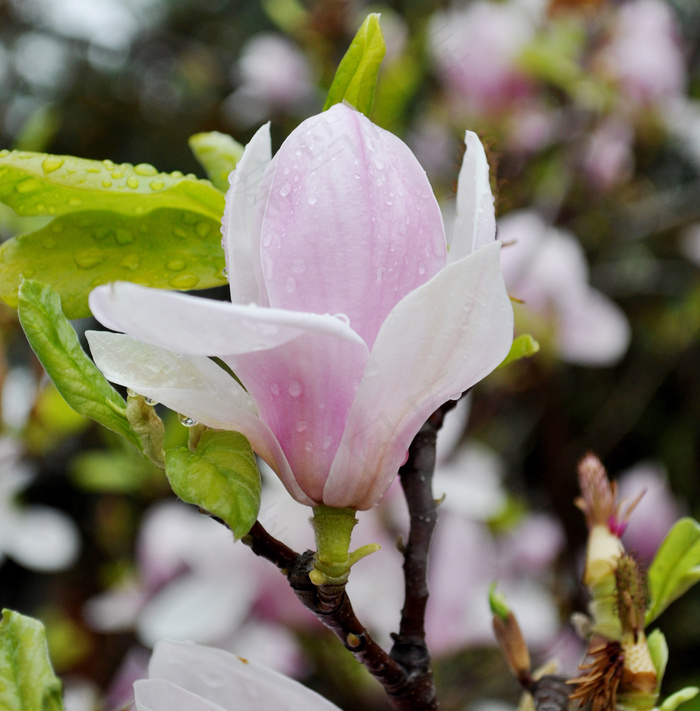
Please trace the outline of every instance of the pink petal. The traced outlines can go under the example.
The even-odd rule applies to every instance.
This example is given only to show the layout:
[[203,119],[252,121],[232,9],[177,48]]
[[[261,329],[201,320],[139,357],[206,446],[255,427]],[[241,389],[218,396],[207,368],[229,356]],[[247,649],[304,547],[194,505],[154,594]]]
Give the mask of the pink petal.
[[146,344],[124,335],[86,331],[92,355],[98,367],[109,380],[127,387],[199,422],[213,428],[240,432],[248,438],[254,451],[272,467],[295,499],[306,504],[311,503],[298,486],[279,443],[269,428],[255,413],[255,408],[249,396],[229,374],[207,358],[183,356]]
[[318,502],[322,500],[323,490],[332,462],[341,440],[347,415],[362,377],[369,353],[365,345],[353,343],[318,334],[305,334],[274,349],[235,357],[227,360],[257,404],[260,418],[268,425],[282,448],[299,485],[310,498]]
[[408,147],[400,139],[371,123],[365,116],[345,105],[340,104],[302,123],[283,144],[268,170],[272,172],[267,205],[262,226],[262,266],[271,306],[317,313],[342,313],[370,347],[384,319],[400,299],[436,274],[446,262],[446,247],[441,215],[427,177]]
[[324,490],[323,502],[329,506],[368,509],[379,500],[396,474],[411,441],[425,421],[439,405],[463,392],[490,373],[508,353],[513,333],[513,313],[499,267],[500,244],[492,243],[466,258],[447,267],[428,283],[403,299],[383,324],[349,415],[345,431]]
[[90,308],[97,319],[110,329],[124,332],[145,343],[188,355],[224,356],[272,348],[299,336],[302,332],[317,332],[360,343],[360,338],[341,320],[328,315],[303,313],[227,303],[145,287],[125,282],[116,282],[94,289],[89,296]]
[[494,201],[489,182],[489,166],[483,146],[475,133],[467,131],[465,135],[465,151],[458,181],[456,214],[449,254],[449,262],[453,263],[494,240],[496,235],[496,227]]
[[211,702],[202,697],[185,690],[173,683],[159,679],[138,680],[134,684],[135,705],[136,711],[227,711],[226,708]]
[[[176,684],[198,696],[204,698],[228,711],[300,711],[338,711],[337,707],[297,682],[259,664],[218,649],[191,644],[165,641],[156,645],[149,667],[149,679],[171,680]],[[180,711],[178,706],[172,711]]]
[[245,304],[254,302],[264,306],[267,302],[267,297],[261,277],[259,249],[260,220],[261,210],[256,210],[256,198],[262,178],[271,159],[270,130],[268,122],[258,130],[247,146],[235,170],[229,178],[230,188],[226,196],[226,207],[222,222],[222,245],[225,251],[232,303]]

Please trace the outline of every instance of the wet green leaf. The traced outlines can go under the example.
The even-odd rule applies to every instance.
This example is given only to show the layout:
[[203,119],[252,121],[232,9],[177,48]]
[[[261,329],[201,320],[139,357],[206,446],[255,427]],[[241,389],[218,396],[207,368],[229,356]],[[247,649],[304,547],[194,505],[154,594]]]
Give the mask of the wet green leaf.
[[67,403],[79,414],[93,419],[124,437],[140,450],[139,439],[127,420],[125,402],[107,381],[81,348],[76,332],[62,313],[60,298],[50,287],[35,281],[28,280],[23,282],[19,292],[19,319],[29,342],[44,368]]
[[214,186],[225,193],[229,187],[228,175],[235,168],[243,153],[244,147],[229,135],[215,131],[213,132],[199,133],[190,137],[188,141],[190,148],[199,162],[203,166]]
[[260,504],[260,476],[254,455],[247,439],[239,433],[209,430],[202,435],[195,453],[184,447],[167,450],[166,455],[166,473],[176,495],[184,501],[198,506],[226,523],[238,539],[247,534],[257,517]]
[[132,216],[106,211],[85,211],[62,215],[37,231],[10,239],[0,247],[0,299],[16,308],[18,289],[22,278],[35,278],[52,286],[60,295],[66,316],[71,319],[89,316],[88,295],[95,286],[117,280],[128,281],[165,289],[186,290],[208,288],[227,283],[222,271],[225,265],[218,218],[174,209],[159,209],[140,216]]
[[522,334],[514,339],[510,351],[502,363],[497,367],[502,368],[524,358],[530,357],[536,354],[540,349],[539,343],[529,334]]
[[647,625],[658,617],[668,605],[679,597],[700,579],[700,524],[692,518],[683,518],[675,524],[661,545],[648,571],[648,580],[651,604],[646,616]]
[[364,21],[339,65],[324,105],[325,110],[338,103],[345,101],[369,117],[372,107],[379,69],[386,50],[378,13],[371,13]]
[[61,696],[62,683],[54,674],[48,655],[45,630],[40,621],[9,610],[3,610],[3,616],[0,622],[0,708],[4,711],[62,711],[64,707]]
[[223,213],[224,197],[210,182],[176,172],[170,174],[158,172],[151,164],[116,164],[111,161],[96,161],[67,156],[17,151],[0,151],[0,201],[22,216],[57,216],[84,210],[113,212],[133,216],[142,215],[156,209],[173,208],[203,216],[219,221]]

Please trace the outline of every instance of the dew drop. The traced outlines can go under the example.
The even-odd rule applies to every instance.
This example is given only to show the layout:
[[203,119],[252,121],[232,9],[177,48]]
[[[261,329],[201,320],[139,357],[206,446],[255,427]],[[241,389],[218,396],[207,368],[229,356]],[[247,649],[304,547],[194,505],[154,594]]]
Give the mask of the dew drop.
[[195,287],[199,283],[199,279],[197,276],[189,274],[183,274],[177,276],[173,278],[169,281],[169,285],[177,289],[189,289]]
[[225,277],[223,278],[228,278],[229,272],[228,268],[226,265],[222,270],[222,275]]
[[101,181],[101,185],[105,188],[110,188],[113,184],[111,180],[106,179]]
[[151,189],[156,190],[161,190],[164,186],[164,182],[160,180],[154,180],[149,183]]
[[128,187],[132,189],[136,189],[139,187],[139,183],[137,179],[135,177],[131,176],[127,179],[126,183]]
[[420,262],[418,266],[418,271],[419,275],[424,275],[426,271],[426,267],[424,263]]
[[333,316],[345,324],[348,325],[350,324],[350,320],[348,316],[346,314],[342,313],[338,313]]
[[107,170],[114,170],[115,166],[114,162],[108,159],[106,159],[102,161],[103,164]]
[[286,197],[291,191],[291,185],[288,183],[286,183],[280,188],[279,193],[281,197]]
[[311,441],[307,441],[304,446],[304,448],[307,453],[311,453],[314,449],[313,444]]
[[25,193],[32,192],[41,188],[43,184],[38,179],[31,177],[26,179],[21,182],[16,184],[16,188],[17,192],[21,193]]
[[178,271],[184,269],[186,265],[185,261],[179,259],[170,260],[166,265],[167,268],[173,271]]
[[295,278],[290,276],[286,278],[285,285],[285,291],[290,294],[294,293],[296,289],[297,283]]
[[288,387],[288,391],[290,396],[295,398],[300,396],[302,392],[302,384],[295,380],[292,380]]
[[316,195],[312,194],[308,196],[308,203],[309,205],[313,205],[316,204],[318,199]]
[[193,427],[197,425],[198,421],[191,417],[182,414],[178,414],[178,419],[181,424],[186,427]]
[[134,168],[134,172],[139,175],[143,176],[147,176],[156,175],[158,171],[151,165],[146,163],[137,164]]
[[295,259],[292,263],[291,267],[292,271],[297,274],[301,274],[305,272],[306,268],[306,263],[301,259]]
[[119,170],[116,170],[111,173],[111,177],[116,180],[122,178],[123,176],[123,172]]
[[199,237],[204,238],[209,234],[210,229],[210,225],[204,222],[201,222],[196,225],[195,230]]
[[132,271],[136,271],[140,265],[140,256],[136,253],[132,253],[125,256],[120,262],[120,266],[128,269]]
[[307,429],[307,422],[302,420],[301,420],[296,423],[296,427],[295,427],[297,432],[302,432]]
[[376,272],[378,281],[382,281],[385,277],[387,270],[383,267],[379,267]]
[[275,397],[279,397],[280,393],[280,389],[278,384],[273,382],[270,386],[270,390],[273,396]]
[[131,388],[127,388],[126,391],[128,397],[137,397],[138,395],[138,393],[132,389]]
[[322,445],[323,450],[328,450],[331,446],[333,442],[333,437],[331,436],[327,436],[324,440],[323,444]]
[[154,399],[145,396],[144,400],[146,405],[153,407],[158,404],[158,401]]
[[177,179],[185,177],[181,171],[174,171],[170,173],[170,175],[171,177]]
[[77,266],[82,269],[91,269],[102,263],[106,258],[106,254],[100,250],[96,249],[90,249],[76,254],[74,258]]
[[132,243],[134,240],[133,234],[127,230],[121,229],[115,229],[115,236],[116,242],[120,245],[126,245]]
[[64,163],[64,159],[57,156],[49,156],[42,161],[42,167],[44,174],[49,174],[54,171],[60,168]]
[[273,236],[272,232],[267,232],[263,235],[262,240],[262,246],[265,247],[269,247],[272,241]]

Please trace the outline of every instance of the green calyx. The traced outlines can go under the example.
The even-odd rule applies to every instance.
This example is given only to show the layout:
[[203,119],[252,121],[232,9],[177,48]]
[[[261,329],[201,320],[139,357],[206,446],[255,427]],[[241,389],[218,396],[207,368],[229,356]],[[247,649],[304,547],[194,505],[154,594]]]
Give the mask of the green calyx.
[[347,582],[351,567],[361,559],[381,548],[378,544],[368,544],[351,553],[349,551],[352,531],[357,522],[355,509],[349,508],[334,508],[323,505],[314,508],[312,523],[315,534],[317,552],[314,557],[314,567],[309,574],[310,581],[317,586],[325,585],[344,586]]

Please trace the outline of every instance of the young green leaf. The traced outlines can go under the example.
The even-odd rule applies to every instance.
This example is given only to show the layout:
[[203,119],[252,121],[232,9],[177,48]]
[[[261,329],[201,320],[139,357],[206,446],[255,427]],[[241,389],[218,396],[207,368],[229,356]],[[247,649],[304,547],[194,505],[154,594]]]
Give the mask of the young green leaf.
[[0,626],[0,708],[4,711],[63,711],[63,704],[61,694],[62,686],[60,680],[55,676],[49,658],[45,630],[42,624],[37,620],[9,610],[4,610]]
[[237,540],[247,534],[257,517],[260,504],[260,477],[254,455],[247,439],[240,433],[209,430],[201,436],[195,453],[184,447],[171,449],[166,452],[166,473],[175,494],[184,501],[198,506],[226,523]]
[[533,356],[540,350],[540,344],[529,334],[523,334],[516,337],[513,341],[510,351],[502,363],[497,368],[503,368],[521,359]]
[[10,206],[19,216],[56,216],[85,210],[114,212],[131,216],[142,215],[155,209],[172,208],[199,216],[206,216],[218,221],[223,213],[224,197],[209,181],[199,180],[193,175],[183,176],[179,171],[170,174],[158,172],[151,164],[116,164],[108,160],[100,161],[38,153],[0,150],[0,202]]
[[35,281],[25,280],[19,290],[19,319],[31,346],[44,368],[67,403],[80,414],[93,419],[124,437],[140,450],[140,440],[127,420],[125,402],[82,350],[76,333],[62,312],[60,298],[50,287]]
[[683,518],[675,524],[661,545],[648,571],[648,581],[651,603],[646,615],[646,624],[650,623],[659,616],[668,605],[683,594],[693,585],[700,580],[700,524],[692,518]]
[[665,673],[669,655],[668,645],[664,636],[660,629],[655,629],[649,635],[647,639],[648,647],[656,673],[657,679],[657,691],[660,687]]
[[386,50],[378,13],[371,13],[364,21],[339,65],[324,105],[324,111],[338,103],[345,101],[369,117],[372,107],[379,69]]
[[223,271],[225,264],[218,219],[174,209],[162,209],[133,217],[106,211],[87,211],[62,215],[39,230],[10,239],[0,247],[0,298],[12,307],[16,306],[18,289],[23,278],[36,278],[49,285],[60,294],[66,317],[73,319],[89,316],[88,295],[95,286],[119,280],[128,281],[166,289],[185,290],[209,288],[227,283]]
[[691,700],[696,697],[700,690],[698,687],[690,686],[692,687],[686,687],[676,692],[670,696],[663,702],[659,708],[659,711],[676,711],[676,709],[684,703]]
[[215,131],[195,134],[189,138],[188,145],[216,188],[224,192],[228,191],[229,185],[228,176],[236,166],[244,151],[244,147],[229,135]]

